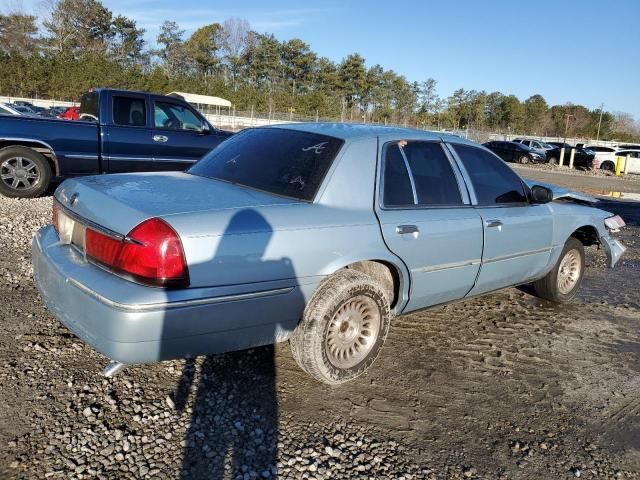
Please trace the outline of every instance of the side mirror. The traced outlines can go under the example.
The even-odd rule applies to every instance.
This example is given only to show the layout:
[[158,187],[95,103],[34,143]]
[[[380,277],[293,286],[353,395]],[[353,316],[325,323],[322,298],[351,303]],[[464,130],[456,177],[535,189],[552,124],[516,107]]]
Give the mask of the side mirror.
[[537,204],[545,204],[551,202],[553,199],[553,192],[549,188],[542,186],[538,185],[534,185],[531,189],[531,197],[532,203]]

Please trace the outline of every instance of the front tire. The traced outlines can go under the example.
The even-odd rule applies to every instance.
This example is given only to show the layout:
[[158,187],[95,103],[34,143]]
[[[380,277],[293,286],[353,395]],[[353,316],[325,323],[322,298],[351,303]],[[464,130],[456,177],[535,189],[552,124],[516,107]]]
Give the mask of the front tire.
[[585,267],[585,257],[583,244],[576,238],[570,237],[565,244],[557,263],[551,271],[544,277],[534,282],[533,287],[536,296],[557,303],[565,303],[571,301],[577,293],[581,284],[583,278]]
[[366,371],[373,363],[380,352],[386,338],[390,324],[390,308],[384,286],[372,277],[358,271],[346,269],[338,272],[330,277],[320,286],[307,305],[302,319],[290,338],[290,344],[294,358],[302,369],[317,380],[327,384],[338,384],[352,380]]
[[558,165],[558,159],[555,157],[551,157],[548,162],[550,164],[554,165]]
[[45,157],[31,148],[20,146],[10,146],[0,150],[0,194],[8,197],[29,198],[37,197],[44,193],[49,186],[52,174],[50,166]]
[[528,164],[530,159],[529,158],[527,155],[522,155],[519,159],[518,161],[519,163],[525,165],[523,164]]

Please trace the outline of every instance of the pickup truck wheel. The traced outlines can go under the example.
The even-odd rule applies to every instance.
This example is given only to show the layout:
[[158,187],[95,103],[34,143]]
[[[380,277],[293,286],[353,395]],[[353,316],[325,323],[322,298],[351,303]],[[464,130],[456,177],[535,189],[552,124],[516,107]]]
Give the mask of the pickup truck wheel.
[[12,146],[0,149],[0,194],[9,197],[31,198],[36,197],[45,192],[49,185],[51,178],[51,169],[45,157],[39,153],[27,147],[17,146]]
[[318,288],[305,309],[303,318],[291,336],[290,341],[293,356],[302,369],[316,379],[326,384],[339,384],[353,379],[360,375],[375,361],[385,341],[390,325],[390,307],[384,287],[377,281],[366,274],[353,270],[342,270],[331,276]]
[[556,266],[546,276],[541,279],[536,281],[533,285],[536,296],[557,303],[564,303],[573,299],[576,295],[582,281],[585,268],[585,262],[584,245],[577,239],[572,237],[567,240]]

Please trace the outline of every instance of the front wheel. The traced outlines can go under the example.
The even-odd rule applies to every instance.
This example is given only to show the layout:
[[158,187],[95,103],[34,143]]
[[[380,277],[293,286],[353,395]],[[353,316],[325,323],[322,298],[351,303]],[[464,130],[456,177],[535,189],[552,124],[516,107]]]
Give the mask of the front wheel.
[[533,286],[536,296],[557,303],[565,303],[573,299],[576,295],[582,281],[585,268],[585,257],[583,244],[576,238],[570,237],[565,244],[558,261],[552,270],[544,277],[534,282]]
[[525,164],[529,163],[529,157],[526,155],[522,155],[518,160],[520,164]]
[[556,165],[558,164],[558,159],[555,157],[551,157],[548,162],[549,164]]
[[303,318],[289,339],[293,356],[301,368],[310,375],[321,382],[329,384],[339,384],[353,379],[365,372],[373,363],[380,352],[386,338],[390,324],[390,308],[384,286],[370,276],[358,271],[348,269],[337,272],[326,280],[318,289],[305,309]]

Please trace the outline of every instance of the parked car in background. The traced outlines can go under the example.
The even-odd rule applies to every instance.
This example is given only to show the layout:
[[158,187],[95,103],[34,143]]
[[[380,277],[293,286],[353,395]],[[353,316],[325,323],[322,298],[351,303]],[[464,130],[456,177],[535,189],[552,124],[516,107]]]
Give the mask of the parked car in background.
[[636,149],[619,150],[616,154],[616,162],[618,156],[625,157],[629,156],[629,165],[625,169],[627,173],[640,174],[640,148]]
[[48,110],[49,116],[59,118],[60,115],[65,112],[68,108],[69,107],[57,106],[53,106],[55,107],[50,107]]
[[349,381],[366,371],[379,355],[395,316],[516,285],[531,284],[536,296],[558,303],[570,301],[578,292],[585,269],[584,245],[600,244],[608,253],[608,266],[613,267],[626,249],[609,233],[625,225],[621,218],[588,205],[591,197],[538,185],[529,186],[495,154],[478,144],[446,134],[388,127],[312,123],[248,129],[238,133],[186,172],[109,175],[66,180],[54,193],[54,223],[38,231],[31,246],[35,281],[52,314],[85,342],[116,362],[104,372],[107,376],[127,365],[226,352],[289,340],[295,361],[311,376],[330,385]]
[[624,150],[640,150],[640,145],[636,144],[621,144],[623,145],[619,145],[618,148]]
[[[574,161],[574,168],[589,170],[593,168],[593,163],[595,156],[594,152],[585,149],[574,147],[569,144],[565,144],[564,152],[563,165],[568,167],[570,160],[571,150],[575,148]],[[561,148],[557,147],[547,152],[548,162],[552,164],[559,164]],[[562,145],[564,144],[560,143],[558,144]]]
[[546,155],[546,152],[553,149],[554,146],[544,142],[536,140],[528,139],[514,139],[513,142],[522,144],[534,149],[535,150]]
[[614,171],[615,169],[617,148],[597,145],[590,145],[585,148],[595,153],[595,157],[593,163],[593,168],[596,169],[600,168],[605,170]]
[[80,107],[78,106],[67,107],[62,113],[58,114],[58,118],[70,120],[79,120],[80,118]]
[[36,112],[30,107],[26,105],[18,104],[14,104],[13,107],[16,111],[20,112],[22,115],[26,115],[35,116]]
[[13,102],[16,105],[29,107],[31,110],[34,105],[32,103],[28,101],[23,101],[17,100]]
[[533,163],[542,163],[546,162],[546,155],[521,143],[502,141],[491,141],[483,144],[505,161],[510,162],[514,162],[522,164]]
[[17,110],[16,111],[15,105],[6,103],[0,103],[0,114],[7,115],[22,115],[22,113]]
[[52,118],[17,116],[3,118],[0,122],[0,194],[15,197],[34,197],[44,193],[52,180],[73,176],[123,172],[185,170],[232,134],[213,127],[198,111],[181,99],[141,92],[99,89],[84,94],[79,111],[80,121],[70,122]]

